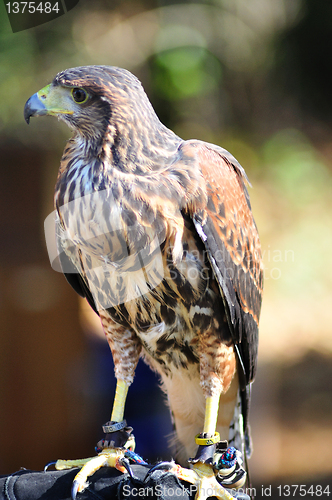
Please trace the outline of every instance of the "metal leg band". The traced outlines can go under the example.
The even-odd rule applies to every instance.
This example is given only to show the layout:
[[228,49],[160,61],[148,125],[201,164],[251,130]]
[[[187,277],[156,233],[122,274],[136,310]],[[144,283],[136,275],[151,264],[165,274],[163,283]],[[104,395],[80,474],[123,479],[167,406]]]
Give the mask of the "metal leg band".
[[106,434],[115,432],[123,429],[127,427],[127,423],[126,420],[124,420],[120,422],[114,422],[110,421],[103,425],[102,428],[104,433]]

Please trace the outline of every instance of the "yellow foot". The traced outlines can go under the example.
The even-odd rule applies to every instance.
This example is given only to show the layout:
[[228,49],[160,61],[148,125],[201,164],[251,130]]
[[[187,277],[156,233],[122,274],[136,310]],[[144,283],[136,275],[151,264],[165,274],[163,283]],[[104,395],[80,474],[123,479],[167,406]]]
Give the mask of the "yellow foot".
[[55,465],[56,470],[62,470],[77,467],[82,467],[74,479],[71,492],[72,499],[75,500],[78,493],[82,492],[88,485],[87,479],[103,466],[113,467],[122,472],[126,472],[126,470],[119,462],[124,456],[126,449],[124,448],[104,448],[96,457],[79,460],[58,460]]
[[195,485],[197,489],[195,500],[204,500],[210,497],[214,496],[221,500],[235,500],[233,496],[222,486],[218,483],[212,466],[198,461],[193,467],[193,469],[189,469],[183,468],[178,465],[174,465],[172,471],[181,479]]

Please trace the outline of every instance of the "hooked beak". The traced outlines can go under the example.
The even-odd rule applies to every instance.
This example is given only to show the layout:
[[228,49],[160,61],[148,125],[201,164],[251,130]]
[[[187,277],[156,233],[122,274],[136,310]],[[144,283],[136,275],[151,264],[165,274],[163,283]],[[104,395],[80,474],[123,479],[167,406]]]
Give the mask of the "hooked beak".
[[51,83],[47,85],[29,98],[25,105],[24,114],[25,120],[29,125],[30,117],[35,116],[40,116],[49,115],[54,116],[71,115],[75,112],[71,108],[71,102],[64,93],[63,88],[59,87],[53,87]]
[[24,115],[25,121],[26,121],[28,125],[30,121],[30,117],[35,116],[42,116],[47,114],[47,110],[45,106],[41,100],[37,92],[28,99],[25,105],[24,110]]

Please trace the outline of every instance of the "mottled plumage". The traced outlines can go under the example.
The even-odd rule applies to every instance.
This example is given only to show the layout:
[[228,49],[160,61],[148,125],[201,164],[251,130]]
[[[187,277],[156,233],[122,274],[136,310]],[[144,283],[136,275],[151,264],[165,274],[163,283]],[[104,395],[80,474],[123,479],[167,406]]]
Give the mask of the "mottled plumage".
[[[248,430],[249,387],[255,375],[257,360],[258,326],[262,288],[262,270],[259,240],[248,197],[245,172],[232,155],[220,147],[196,140],[184,141],[161,124],[138,80],[126,70],[103,66],[90,66],[70,69],[59,73],[45,92],[37,93],[41,102],[48,102],[48,114],[56,115],[75,130],[64,151],[55,190],[55,204],[58,214],[58,239],[63,269],[69,282],[80,295],[85,297],[100,316],[114,359],[116,377],[130,384],[133,380],[136,365],[140,355],[160,374],[174,418],[177,435],[178,459],[184,461],[195,454],[194,436],[203,429],[205,397],[221,394],[217,428],[223,439],[234,439],[238,447],[243,448],[243,432]],[[31,105],[25,116],[32,116]]]

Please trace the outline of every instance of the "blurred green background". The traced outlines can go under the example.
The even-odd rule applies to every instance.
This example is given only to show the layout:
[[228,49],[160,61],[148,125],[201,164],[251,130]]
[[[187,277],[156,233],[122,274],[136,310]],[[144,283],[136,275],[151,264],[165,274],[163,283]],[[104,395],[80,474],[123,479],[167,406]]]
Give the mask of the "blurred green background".
[[[0,473],[8,473],[23,467],[41,469],[49,459],[89,456],[100,435],[98,426],[108,419],[113,396],[113,375],[110,358],[97,323],[60,275],[50,268],[44,241],[43,220],[53,210],[52,197],[60,156],[71,131],[52,119],[34,120],[28,128],[23,119],[23,106],[29,96],[51,81],[57,72],[71,66],[102,64],[125,67],[140,78],[161,120],[184,139],[196,138],[218,144],[229,150],[243,165],[253,186],[250,192],[255,218],[260,232],[265,269],[265,287],[260,330],[259,368],[253,391],[251,418],[254,449],[251,465],[253,481],[259,488],[273,484],[328,484],[332,475],[332,270],[331,259],[332,237],[332,98],[332,3],[325,0],[217,0],[206,1],[134,0],[83,0],[67,15],[35,28],[12,34],[4,5],[0,3],[0,388]],[[154,381],[143,369],[128,406],[152,400],[148,425],[158,422],[157,434],[162,436],[170,431],[168,416]],[[164,443],[145,448],[138,442],[137,452],[151,453],[150,459],[165,457]],[[134,409],[138,426],[147,424],[143,414]]]

